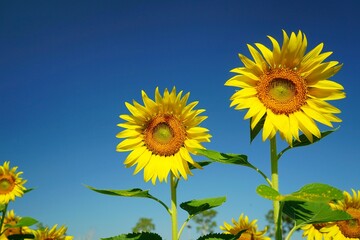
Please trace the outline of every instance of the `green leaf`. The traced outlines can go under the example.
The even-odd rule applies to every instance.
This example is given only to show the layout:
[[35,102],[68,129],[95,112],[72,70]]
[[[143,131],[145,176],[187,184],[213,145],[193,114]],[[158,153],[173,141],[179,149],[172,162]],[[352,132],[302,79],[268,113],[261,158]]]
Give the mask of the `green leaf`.
[[7,239],[12,240],[19,240],[30,239],[34,239],[35,237],[34,235],[30,234],[13,234],[15,235],[11,235],[7,236]]
[[305,146],[315,143],[319,141],[330,134],[338,130],[341,127],[337,127],[337,128],[330,130],[321,132],[321,138],[316,138],[318,137],[313,136],[313,142],[310,142],[304,134],[300,135],[299,137],[300,141],[296,140],[293,140],[292,145],[292,147],[289,146],[283,150],[279,153],[279,157],[280,157],[288,150],[293,148]]
[[280,193],[271,187],[270,187],[266,185],[259,185],[256,190],[257,193],[264,198],[274,201],[279,201],[278,199],[282,198],[281,197]]
[[15,228],[18,227],[31,226],[39,222],[35,219],[30,217],[22,217],[15,225],[7,224],[6,223],[5,227]]
[[[265,121],[266,115],[264,115],[257,124],[254,129],[251,129],[251,125],[250,128],[250,143],[254,140],[263,127]],[[250,126],[251,124],[252,118],[249,122]]]
[[146,232],[142,232],[140,233],[136,233],[122,234],[118,236],[106,238],[101,238],[101,240],[162,240],[161,236],[155,233]]
[[328,203],[322,202],[306,202],[292,201],[284,202],[283,212],[296,221],[296,225],[305,224],[319,223],[326,222],[330,222],[342,220],[349,220],[353,217],[347,213],[343,211],[331,209]]
[[129,197],[147,198],[152,199],[158,202],[159,203],[169,212],[169,207],[168,209],[167,205],[157,198],[151,195],[148,190],[144,190],[137,188],[125,190],[117,190],[101,189],[97,189],[90,186],[84,185],[89,189],[102,194],[114,196]]
[[242,233],[246,231],[246,229],[239,232],[239,233],[235,235],[222,233],[213,233],[202,236],[197,240],[238,240]]
[[180,206],[183,209],[188,212],[189,215],[195,215],[199,213],[221,205],[226,201],[226,197],[218,197],[214,198],[209,198],[197,200],[193,200],[181,203]]
[[234,164],[246,166],[250,167],[254,167],[248,162],[246,155],[235,154],[227,153],[223,153],[212,150],[202,149],[197,149],[197,154],[200,155],[207,157],[210,160],[217,162],[229,164]]
[[282,195],[275,190],[270,187],[266,185],[262,185],[258,186],[257,190],[256,190],[259,195],[267,199],[275,201],[293,201],[316,202],[328,202],[332,200],[340,200],[344,198],[342,191],[336,188],[326,184],[318,183],[311,183],[313,184],[308,184],[301,188],[300,190],[290,194]]
[[126,197],[132,197],[149,198],[153,198],[153,197],[149,192],[148,190],[144,190],[137,188],[130,189],[126,190],[113,190],[97,189],[90,186],[85,186],[89,189],[99,193],[108,195]]

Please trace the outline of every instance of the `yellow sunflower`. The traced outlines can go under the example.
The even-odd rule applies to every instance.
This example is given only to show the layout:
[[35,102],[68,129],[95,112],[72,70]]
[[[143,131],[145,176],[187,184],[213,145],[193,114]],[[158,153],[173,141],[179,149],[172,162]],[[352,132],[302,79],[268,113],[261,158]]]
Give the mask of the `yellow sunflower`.
[[299,140],[299,130],[303,132],[309,141],[313,141],[313,136],[320,138],[321,134],[315,121],[333,128],[332,122],[342,122],[335,114],[341,111],[327,102],[329,100],[336,100],[344,98],[343,86],[329,79],[341,69],[342,65],[335,61],[323,62],[332,52],[321,53],[323,46],[323,42],[306,54],[307,40],[306,36],[300,31],[296,35],[293,31],[289,37],[283,30],[283,43],[281,47],[275,38],[268,36],[273,46],[273,51],[260,43],[254,43],[258,50],[248,44],[248,48],[253,59],[252,60],[239,53],[240,59],[245,66],[231,70],[237,75],[228,80],[224,85],[242,88],[231,96],[231,107],[235,106],[236,110],[248,109],[244,119],[251,119],[251,129],[255,128],[261,119],[265,118],[262,134],[263,141],[273,138],[277,133],[291,145],[294,139]]
[[226,222],[224,222],[224,226],[220,226],[220,229],[224,231],[226,233],[235,235],[239,233],[240,231],[245,230],[247,231],[243,232],[238,240],[270,240],[270,238],[264,235],[267,231],[267,229],[261,230],[263,231],[258,231],[257,220],[254,220],[250,222],[249,221],[248,217],[243,214],[241,214],[238,221],[232,218],[232,222],[234,226],[231,225]]
[[317,224],[307,224],[301,228],[303,231],[303,237],[306,237],[307,240],[334,240],[333,235],[338,231],[335,223],[319,223]]
[[187,179],[187,175],[191,174],[188,163],[197,168],[202,168],[199,164],[194,161],[189,153],[195,154],[195,149],[203,149],[202,142],[209,142],[211,137],[207,129],[199,126],[207,117],[198,115],[206,111],[202,109],[196,110],[193,109],[198,103],[198,101],[187,104],[190,92],[182,96],[182,90],[177,94],[175,86],[170,93],[166,88],[162,97],[157,87],[155,91],[155,101],[149,98],[146,93],[142,90],[142,98],[144,106],[135,101],[131,104],[125,103],[131,115],[120,115],[120,118],[127,122],[118,124],[118,126],[126,129],[117,134],[117,138],[126,138],[117,145],[117,151],[131,151],[124,163],[127,167],[131,167],[137,164],[133,174],[136,174],[144,168],[144,180],[147,181],[151,180],[154,185],[158,178],[160,182],[166,181],[170,171],[175,177]]
[[22,218],[16,215],[15,216],[14,210],[9,210],[11,211],[8,211],[4,219],[2,229],[3,233],[0,237],[0,240],[7,240],[8,238],[8,236],[16,234],[30,234],[33,232],[32,231],[29,227],[23,226],[25,227],[16,227],[14,228],[5,226],[8,225],[16,225],[20,220]]
[[73,238],[73,236],[65,236],[67,229],[65,226],[61,226],[58,230],[57,228],[57,224],[50,229],[48,227],[34,231],[33,233],[35,236],[35,240],[72,240]]
[[3,166],[0,166],[0,204],[6,204],[10,201],[14,201],[16,196],[17,197],[22,197],[26,189],[23,185],[27,182],[24,180],[19,176],[24,172],[16,172],[17,168],[18,167],[14,167],[10,169],[10,164],[7,160],[6,162],[4,162]]
[[342,221],[335,222],[335,226],[337,230],[333,235],[334,240],[360,240],[360,190],[356,191],[352,189],[353,197],[348,192],[344,191],[344,196],[345,196],[344,200],[331,204],[331,207],[334,209],[345,211],[354,218],[350,220]]

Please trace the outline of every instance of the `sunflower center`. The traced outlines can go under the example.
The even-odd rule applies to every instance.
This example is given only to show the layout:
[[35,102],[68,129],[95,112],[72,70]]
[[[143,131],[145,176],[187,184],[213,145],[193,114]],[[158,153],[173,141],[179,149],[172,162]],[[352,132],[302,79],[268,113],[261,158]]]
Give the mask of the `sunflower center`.
[[153,135],[154,140],[161,144],[166,144],[170,142],[174,135],[173,134],[171,127],[166,123],[160,123],[154,128]]
[[184,144],[186,137],[186,131],[183,125],[175,116],[171,115],[160,115],[152,119],[144,131],[144,138],[145,144],[150,151],[157,155],[166,156],[170,156],[176,154]]
[[352,238],[360,238],[360,211],[359,209],[349,208],[346,212],[350,214],[353,218],[354,219],[343,221],[336,222],[340,230],[345,237]]
[[306,81],[295,71],[290,69],[284,68],[276,68],[268,71],[260,76],[260,80],[256,88],[258,93],[258,97],[263,104],[268,108],[272,110],[276,114],[290,114],[297,111],[306,103],[307,95],[307,88]]
[[12,191],[15,185],[14,182],[13,178],[10,176],[1,176],[0,179],[0,194],[4,194],[8,193]]

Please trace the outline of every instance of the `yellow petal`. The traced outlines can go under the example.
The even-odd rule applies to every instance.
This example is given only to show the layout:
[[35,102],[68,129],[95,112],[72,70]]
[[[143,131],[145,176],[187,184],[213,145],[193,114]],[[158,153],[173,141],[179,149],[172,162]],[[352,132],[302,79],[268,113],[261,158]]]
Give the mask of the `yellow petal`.
[[313,119],[314,119],[319,122],[330,127],[333,127],[330,121],[323,115],[319,112],[313,109],[310,106],[306,105],[305,105],[301,107],[301,108],[307,116]]
[[233,77],[226,81],[225,86],[231,86],[235,87],[244,88],[252,87],[256,86],[257,81],[250,78],[244,75],[237,75]]
[[135,148],[143,145],[143,139],[140,137],[136,137],[138,138],[129,138],[124,140],[118,144],[116,150],[119,151],[127,151],[131,150]]
[[315,136],[319,138],[321,137],[321,134],[319,129],[314,121],[305,114],[302,112],[298,111],[294,113],[294,116],[297,118],[299,125],[300,128],[308,138],[311,142],[312,140],[312,136],[310,140],[306,132],[306,130]]

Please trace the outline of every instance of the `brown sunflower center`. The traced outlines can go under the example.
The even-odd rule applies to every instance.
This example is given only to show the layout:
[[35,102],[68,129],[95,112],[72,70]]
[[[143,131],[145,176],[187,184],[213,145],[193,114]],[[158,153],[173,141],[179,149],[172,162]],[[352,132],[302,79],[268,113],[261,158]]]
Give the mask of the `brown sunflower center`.
[[14,179],[10,176],[8,176],[4,175],[0,177],[0,194],[4,194],[8,193],[12,191],[15,185],[15,183]]
[[186,133],[185,129],[183,125],[175,116],[169,115],[161,115],[155,117],[147,126],[144,132],[144,138],[145,144],[149,150],[155,154],[163,156],[170,156],[176,154],[184,144],[186,137]]
[[258,93],[258,97],[263,104],[268,108],[272,110],[276,114],[289,114],[297,111],[306,103],[307,95],[307,86],[305,80],[295,71],[290,69],[284,68],[279,68],[270,70],[262,75],[261,74],[260,80],[256,88]]
[[344,221],[341,221],[337,222],[337,224],[340,230],[345,237],[352,238],[360,238],[360,210],[358,209],[350,208],[345,211],[348,213],[353,217],[353,219]]

